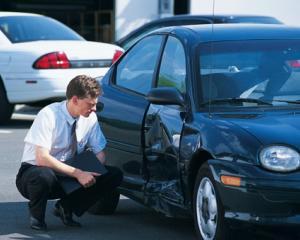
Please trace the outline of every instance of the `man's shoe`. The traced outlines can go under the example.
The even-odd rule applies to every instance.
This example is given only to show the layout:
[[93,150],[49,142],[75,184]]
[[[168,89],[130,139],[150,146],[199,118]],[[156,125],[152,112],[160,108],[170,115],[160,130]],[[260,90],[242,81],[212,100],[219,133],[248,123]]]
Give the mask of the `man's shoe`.
[[47,226],[45,222],[43,221],[41,221],[37,219],[32,216],[30,216],[30,227],[35,230],[47,231],[45,230],[47,230]]
[[72,212],[68,210],[63,208],[61,204],[58,201],[55,205],[55,207],[53,213],[55,216],[60,217],[62,221],[66,226],[75,227],[81,227],[81,225],[80,223],[73,220]]

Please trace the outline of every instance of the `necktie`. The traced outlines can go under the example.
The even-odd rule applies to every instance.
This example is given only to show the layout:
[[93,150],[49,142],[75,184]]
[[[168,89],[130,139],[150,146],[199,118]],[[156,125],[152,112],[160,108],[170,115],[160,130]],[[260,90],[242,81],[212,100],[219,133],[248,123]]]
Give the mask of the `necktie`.
[[70,144],[71,152],[71,157],[75,156],[76,154],[77,156],[77,143],[76,128],[77,121],[75,120],[71,127],[71,146]]

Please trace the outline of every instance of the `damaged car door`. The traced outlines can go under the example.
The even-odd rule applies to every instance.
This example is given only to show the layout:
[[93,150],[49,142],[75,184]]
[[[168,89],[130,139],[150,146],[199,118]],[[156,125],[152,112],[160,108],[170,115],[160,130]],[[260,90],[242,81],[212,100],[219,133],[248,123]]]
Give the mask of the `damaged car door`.
[[145,166],[147,170],[148,177],[148,181],[146,185],[145,198],[145,203],[159,211],[163,212],[167,215],[172,215],[172,206],[182,205],[184,201],[182,191],[179,156],[180,138],[185,118],[184,98],[186,91],[186,63],[184,47],[176,37],[169,36],[165,45],[161,59],[161,63],[157,73],[156,86],[151,96],[148,95],[148,99],[151,103],[145,117],[144,134],[144,142]]

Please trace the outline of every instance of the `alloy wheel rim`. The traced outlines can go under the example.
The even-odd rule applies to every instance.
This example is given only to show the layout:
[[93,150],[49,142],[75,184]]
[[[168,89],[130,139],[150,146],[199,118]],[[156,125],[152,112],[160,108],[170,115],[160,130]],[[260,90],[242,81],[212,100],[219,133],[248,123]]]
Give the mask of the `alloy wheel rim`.
[[209,178],[206,177],[201,180],[197,193],[196,206],[197,222],[201,235],[203,239],[208,240],[214,239],[217,227],[217,222],[218,218],[217,211],[217,203],[214,186],[213,185]]

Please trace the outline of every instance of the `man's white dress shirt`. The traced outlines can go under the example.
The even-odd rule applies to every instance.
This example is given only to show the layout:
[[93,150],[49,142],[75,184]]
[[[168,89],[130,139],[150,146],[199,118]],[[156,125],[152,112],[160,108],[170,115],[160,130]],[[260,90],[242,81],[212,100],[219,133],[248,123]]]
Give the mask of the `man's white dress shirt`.
[[61,161],[64,161],[70,158],[72,150],[71,143],[71,131],[72,125],[76,119],[77,120],[76,134],[77,138],[77,152],[79,153],[83,151],[86,146],[92,149],[92,151],[96,154],[103,150],[106,144],[106,140],[101,130],[95,113],[93,112],[87,117],[80,116],[78,119],[73,118],[67,110],[66,101],[62,101],[62,102],[50,104],[42,109],[37,115],[24,140],[25,144],[24,150],[22,158],[22,162],[26,162],[31,164],[36,165],[35,154],[36,145],[48,149],[51,155]]

